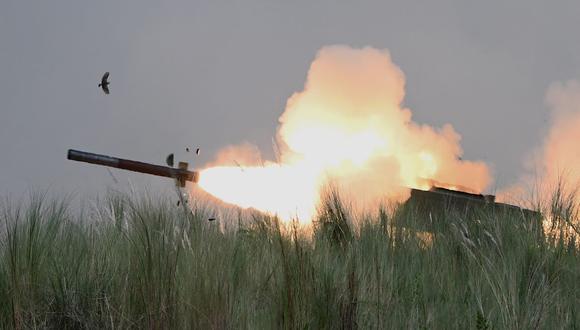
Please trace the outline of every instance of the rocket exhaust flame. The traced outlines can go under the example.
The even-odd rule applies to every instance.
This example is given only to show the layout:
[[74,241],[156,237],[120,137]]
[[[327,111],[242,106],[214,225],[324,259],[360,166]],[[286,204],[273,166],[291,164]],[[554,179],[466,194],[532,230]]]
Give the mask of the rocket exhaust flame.
[[[395,198],[408,197],[408,188],[430,189],[430,180],[447,183],[449,188],[462,186],[479,193],[487,187],[491,180],[490,171],[483,162],[461,161],[462,150],[459,144],[460,137],[449,123],[439,129],[413,122],[410,109],[402,107],[405,79],[401,70],[392,62],[388,51],[370,48],[354,49],[344,46],[332,46],[321,49],[310,67],[304,89],[289,98],[284,112],[279,119],[276,141],[280,147],[279,163],[267,162],[261,164],[259,151],[251,145],[232,146],[219,153],[215,160],[200,174],[199,185],[209,193],[227,202],[277,214],[284,219],[297,217],[302,221],[310,221],[316,206],[321,185],[329,179],[348,189],[347,193],[369,206],[386,197]],[[241,159],[242,168],[230,165]]]
[[250,167],[246,168],[232,167],[214,167],[204,170],[200,176],[199,184],[203,189],[225,201],[246,208],[253,208],[273,214],[279,214],[283,219],[296,218],[309,220],[313,213],[313,203],[316,199],[317,188],[314,184],[316,178],[310,176],[299,167],[272,164],[261,167]]

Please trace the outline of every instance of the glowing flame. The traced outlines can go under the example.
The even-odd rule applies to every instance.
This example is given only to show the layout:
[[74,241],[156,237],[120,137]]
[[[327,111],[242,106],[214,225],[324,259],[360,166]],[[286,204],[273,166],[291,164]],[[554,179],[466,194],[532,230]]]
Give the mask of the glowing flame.
[[314,211],[314,202],[317,197],[316,179],[311,170],[298,166],[293,166],[269,164],[262,167],[232,167],[220,166],[207,169],[201,172],[199,184],[203,189],[227,202],[235,204],[244,208],[253,208],[273,214],[277,214],[284,219],[290,219],[295,218],[308,221],[312,216]]
[[[430,189],[429,180],[436,180],[454,186],[465,186],[480,193],[490,182],[489,170],[484,163],[459,160],[462,153],[459,143],[460,137],[449,124],[440,129],[414,123],[411,119],[411,110],[402,107],[405,80],[402,71],[392,62],[388,51],[369,48],[353,49],[342,46],[322,48],[310,68],[304,90],[291,96],[281,117],[277,133],[280,160],[279,164],[268,162],[261,164],[259,151],[252,145],[230,146],[218,154],[215,161],[201,172],[199,186],[224,201],[277,214],[284,219],[298,216],[300,220],[309,221],[315,209],[320,187],[328,178],[334,181],[363,203],[371,204],[386,197],[399,197],[408,195],[408,187]],[[241,166],[230,166],[236,162]]]

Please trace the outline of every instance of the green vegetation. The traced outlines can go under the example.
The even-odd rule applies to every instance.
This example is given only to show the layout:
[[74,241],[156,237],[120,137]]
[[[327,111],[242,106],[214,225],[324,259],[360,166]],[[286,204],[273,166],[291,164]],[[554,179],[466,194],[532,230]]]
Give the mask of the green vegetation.
[[[203,208],[176,207],[174,203],[154,201],[150,197],[133,200],[126,195],[113,194],[80,215],[73,216],[64,201],[51,201],[39,194],[22,204],[6,202],[0,207],[0,328],[117,329],[272,329],[368,329],[400,328],[423,329],[491,329],[580,328],[580,253],[573,235],[562,235],[577,218],[571,207],[558,206],[565,216],[556,221],[549,235],[538,237],[537,232],[518,217],[486,212],[472,221],[450,211],[433,236],[415,232],[413,224],[423,220],[416,213],[382,209],[375,214],[359,215],[356,222],[335,191],[325,197],[312,233],[294,224],[284,225],[272,217],[258,216],[245,223],[236,218],[208,222]],[[220,222],[241,223],[234,230],[220,230]],[[408,223],[404,229],[394,223]]]

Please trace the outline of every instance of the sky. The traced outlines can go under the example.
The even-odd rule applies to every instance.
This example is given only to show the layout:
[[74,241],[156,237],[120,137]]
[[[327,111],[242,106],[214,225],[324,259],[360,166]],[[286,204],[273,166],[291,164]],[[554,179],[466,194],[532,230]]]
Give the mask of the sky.
[[[46,189],[73,194],[94,194],[116,184],[106,168],[66,160],[66,152],[70,148],[160,164],[174,151],[177,160],[188,160],[193,168],[207,163],[224,146],[246,142],[256,145],[265,157],[273,159],[272,141],[289,97],[303,89],[309,66],[321,48],[331,45],[387,49],[406,77],[404,106],[411,109],[416,123],[440,127],[449,122],[460,135],[465,159],[485,161],[491,168],[494,179],[491,191],[516,183],[526,159],[542,142],[550,127],[546,94],[551,84],[580,78],[580,2],[576,1],[342,1],[49,1],[0,1],[0,196],[22,194],[31,190]],[[119,182],[157,190],[173,185],[167,180],[115,170],[111,172]],[[97,86],[104,71],[110,71],[111,95],[104,95]],[[186,146],[202,148],[199,156],[184,152]]]

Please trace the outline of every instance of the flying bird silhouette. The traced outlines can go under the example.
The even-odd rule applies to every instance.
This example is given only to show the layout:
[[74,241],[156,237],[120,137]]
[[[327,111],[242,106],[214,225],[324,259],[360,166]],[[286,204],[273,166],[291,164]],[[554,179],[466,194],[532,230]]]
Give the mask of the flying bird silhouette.
[[101,83],[97,86],[100,87],[101,87],[105,94],[109,94],[109,90],[108,85],[110,84],[107,80],[109,76],[109,72],[106,72],[103,76],[101,80]]

